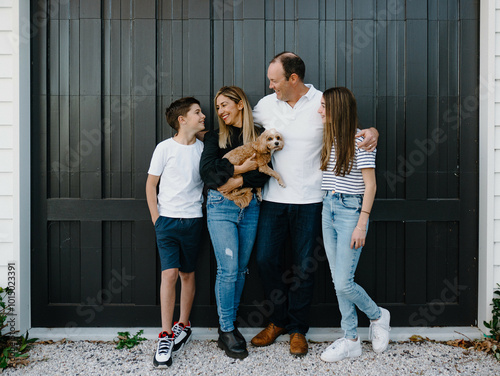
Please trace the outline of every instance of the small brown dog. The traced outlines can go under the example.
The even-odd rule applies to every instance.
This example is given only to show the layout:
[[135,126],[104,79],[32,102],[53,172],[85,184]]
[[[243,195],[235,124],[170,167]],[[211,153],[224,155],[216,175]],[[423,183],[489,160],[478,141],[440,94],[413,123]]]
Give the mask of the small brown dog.
[[[240,146],[225,154],[223,158],[228,159],[233,165],[237,166],[241,165],[249,158],[255,154],[254,160],[257,162],[259,171],[276,179],[282,188],[286,186],[280,175],[268,166],[273,152],[281,150],[284,145],[283,136],[273,128],[265,131],[253,142]],[[223,196],[233,201],[241,208],[245,208],[250,204],[253,195],[252,188],[237,188]],[[257,195],[261,200],[261,188],[257,188]]]

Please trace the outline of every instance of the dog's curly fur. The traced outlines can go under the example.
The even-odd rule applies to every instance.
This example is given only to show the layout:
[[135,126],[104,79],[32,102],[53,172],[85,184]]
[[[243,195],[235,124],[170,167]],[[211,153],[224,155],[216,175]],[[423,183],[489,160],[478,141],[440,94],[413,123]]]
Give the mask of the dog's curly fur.
[[[270,176],[275,178],[282,187],[286,186],[279,174],[268,166],[273,152],[281,150],[284,145],[284,141],[282,135],[274,129],[270,129],[265,131],[253,142],[240,146],[225,154],[223,157],[229,160],[233,165],[238,166],[242,164],[255,153],[254,160],[257,162],[259,171]],[[240,208],[244,208],[248,206],[252,199],[252,188],[237,188],[223,196],[235,202]],[[261,200],[261,189],[257,187],[257,195]]]

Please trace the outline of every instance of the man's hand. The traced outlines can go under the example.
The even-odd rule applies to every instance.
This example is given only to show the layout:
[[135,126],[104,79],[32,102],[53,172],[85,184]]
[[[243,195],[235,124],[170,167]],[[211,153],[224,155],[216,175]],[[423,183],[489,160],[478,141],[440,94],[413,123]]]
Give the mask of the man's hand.
[[358,147],[370,152],[374,151],[378,143],[379,133],[376,129],[376,128],[371,127],[373,128],[365,129],[361,130],[360,132],[356,134],[356,137],[364,136],[364,140],[358,144]]
[[204,141],[204,137],[207,132],[209,131],[205,130],[202,130],[204,131],[201,131],[197,133],[196,134],[196,138],[201,141]]
[[241,176],[237,176],[239,177],[235,177],[229,178],[229,179],[226,183],[218,188],[218,191],[223,194],[226,194],[232,191],[237,188],[241,187],[243,184],[243,177]]

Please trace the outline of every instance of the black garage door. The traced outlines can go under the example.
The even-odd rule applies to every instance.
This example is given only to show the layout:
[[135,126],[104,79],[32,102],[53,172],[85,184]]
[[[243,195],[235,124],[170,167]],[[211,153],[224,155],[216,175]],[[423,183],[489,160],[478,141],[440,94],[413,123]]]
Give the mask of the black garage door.
[[[356,277],[377,302],[391,308],[394,326],[475,325],[477,300],[478,114],[478,1],[396,0],[371,1],[297,0],[140,0],[32,1],[32,319],[33,326],[159,326],[159,266],[156,254],[154,234],[145,199],[145,183],[151,154],[156,144],[172,134],[162,114],[172,100],[191,94],[199,98],[212,128],[216,122],[211,98],[221,86],[233,84],[244,88],[253,104],[267,93],[266,65],[275,54],[284,50],[296,51],[307,63],[306,81],[323,90],[335,85],[350,87],[358,99],[362,126],[376,126],[381,134],[377,160],[378,193],[368,241]],[[217,326],[214,290],[216,266],[206,231],[197,271],[197,294],[192,318],[197,326]],[[319,239],[316,257],[310,266],[317,278],[312,317],[313,326],[339,326],[340,319],[333,288]],[[249,325],[262,325],[267,307],[253,259],[241,309],[242,320]]]

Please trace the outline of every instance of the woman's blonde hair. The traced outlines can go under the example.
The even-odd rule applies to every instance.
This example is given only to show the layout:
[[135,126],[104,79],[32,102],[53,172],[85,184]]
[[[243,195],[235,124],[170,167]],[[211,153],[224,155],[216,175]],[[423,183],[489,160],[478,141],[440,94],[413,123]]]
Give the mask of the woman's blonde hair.
[[326,171],[330,157],[332,145],[335,145],[336,164],[332,171],[338,176],[344,176],[350,173],[353,164],[355,152],[355,135],[358,127],[357,106],[355,97],[350,90],[344,87],[335,87],[327,90],[323,93],[323,97],[326,109],[326,120],[323,137],[323,144],[321,154],[321,169]]
[[[250,104],[244,92],[241,88],[234,86],[223,86],[217,93],[214,99],[214,103],[217,113],[217,99],[221,94],[227,97],[238,105],[241,101],[243,105],[242,114],[242,125],[243,143],[254,142],[258,135],[255,128]],[[231,145],[231,141],[232,127],[226,125],[221,117],[218,115],[219,127],[219,148],[224,149]]]

